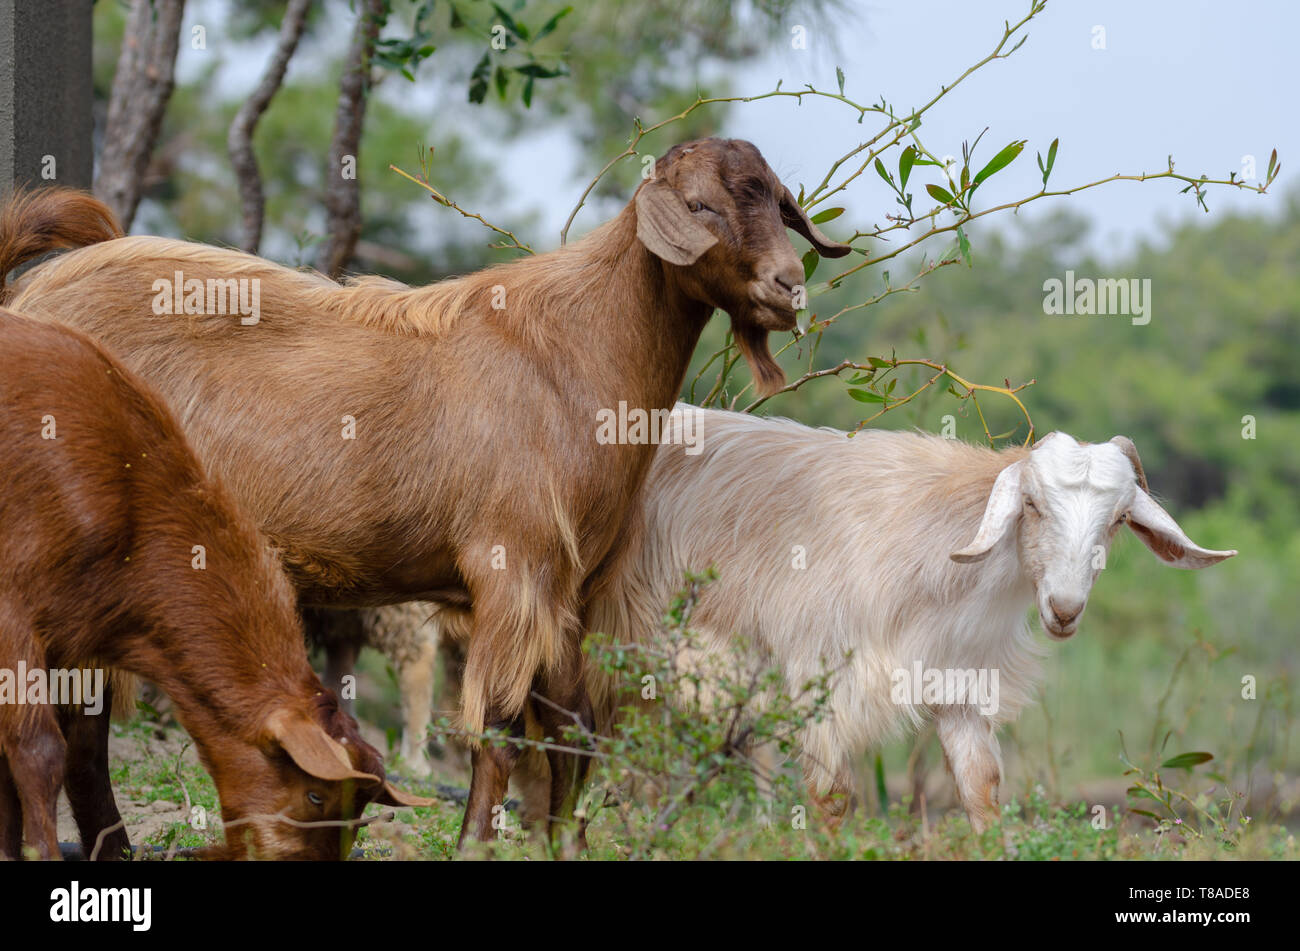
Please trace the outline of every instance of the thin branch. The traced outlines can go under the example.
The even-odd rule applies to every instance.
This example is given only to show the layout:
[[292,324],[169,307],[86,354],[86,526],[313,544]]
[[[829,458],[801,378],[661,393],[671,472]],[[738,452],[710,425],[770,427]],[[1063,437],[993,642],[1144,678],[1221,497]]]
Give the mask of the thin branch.
[[252,145],[252,137],[257,124],[281,85],[289,63],[301,38],[313,0],[289,0],[281,26],[275,50],[259,84],[235,115],[228,132],[227,147],[237,179],[241,202],[241,249],[249,253],[257,253],[263,230],[265,203],[261,177]]
[[495,248],[515,249],[531,254],[535,253],[533,248],[522,242],[513,232],[493,224],[478,213],[467,211],[442,193],[430,183],[424,153],[421,157],[422,172],[420,177],[416,177],[394,165],[389,165],[390,170],[413,182],[428,191],[432,199],[438,203],[457,212],[466,218],[477,220],[487,228],[509,239],[509,243],[491,245]]

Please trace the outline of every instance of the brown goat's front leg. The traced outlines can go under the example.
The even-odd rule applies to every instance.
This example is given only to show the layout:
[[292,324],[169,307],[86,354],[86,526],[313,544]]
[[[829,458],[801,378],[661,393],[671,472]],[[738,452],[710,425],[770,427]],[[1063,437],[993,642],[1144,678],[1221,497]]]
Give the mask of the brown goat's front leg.
[[31,720],[20,727],[16,743],[4,742],[3,747],[10,752],[9,769],[22,808],[22,833],[26,846],[35,849],[38,858],[42,860],[58,859],[60,855],[57,833],[57,797],[63,783],[66,752],[66,744],[59,730],[54,714],[49,706],[41,706]]
[[[547,677],[538,681],[535,689],[540,698],[534,702],[533,708],[544,737],[561,746],[583,749],[590,747],[589,737],[594,731],[594,711],[585,687],[581,658],[576,653]],[[573,822],[578,798],[585,784],[590,764],[590,757],[580,752],[568,752],[562,749],[547,749],[547,757],[550,773],[548,836],[555,845],[556,833],[564,826],[573,825],[573,847],[579,851],[587,850],[585,816]],[[565,738],[575,730],[582,731],[573,739]]]
[[1000,751],[992,723],[986,718],[964,708],[951,712],[939,712],[937,724],[937,732],[949,768],[953,775],[961,803],[974,830],[978,833],[999,820],[998,791],[1002,769]]
[[[103,707],[100,713],[91,715],[80,709],[68,708],[61,712],[60,719],[67,745],[66,769],[64,786],[80,835],[83,853],[88,860],[94,854],[97,861],[116,861],[129,857],[129,840],[116,805],[110,781],[108,753],[108,742],[112,701],[110,689],[106,683],[104,690]],[[99,842],[100,833],[108,829],[114,830],[103,835]]]
[[[497,829],[493,821],[503,808],[511,772],[520,755],[520,747],[510,742],[497,747],[483,743],[471,754],[472,774],[466,811],[457,845],[458,849],[463,848],[466,838],[470,836],[480,841],[495,841]],[[522,715],[511,722],[497,716],[488,720],[488,730],[509,730],[510,736],[523,737],[526,724]]]

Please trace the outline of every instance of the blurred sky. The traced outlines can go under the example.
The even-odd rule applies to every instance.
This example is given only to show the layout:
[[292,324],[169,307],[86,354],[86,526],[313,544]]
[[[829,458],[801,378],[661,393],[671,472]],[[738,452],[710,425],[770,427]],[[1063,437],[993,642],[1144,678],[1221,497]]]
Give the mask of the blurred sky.
[[[1041,184],[1033,154],[1062,139],[1051,186],[1066,187],[1120,172],[1162,171],[1171,153],[1180,172],[1217,178],[1243,172],[1244,156],[1254,155],[1261,178],[1275,146],[1285,169],[1268,197],[1216,188],[1208,197],[1211,214],[1230,208],[1271,214],[1300,160],[1300,52],[1300,1],[1242,0],[1232,4],[1193,0],[1052,0],[1028,28],[1029,40],[1011,57],[984,66],[928,113],[919,134],[931,152],[953,155],[988,126],[975,160],[977,168],[1010,140],[1030,140],[1022,156],[981,190],[976,207],[1026,196]],[[869,104],[882,96],[902,113],[922,103],[995,47],[1004,20],[1019,20],[1029,8],[1028,0],[841,0],[840,10],[821,20],[790,18],[807,29],[807,50],[795,50],[787,28],[762,58],[728,74],[735,93],[757,93],[809,83],[833,91],[836,64],[845,69],[847,96]],[[498,207],[477,209],[494,220],[518,209],[539,213],[538,245],[551,247],[585,183],[580,171],[603,163],[579,154],[571,138],[535,108],[522,136],[513,139],[493,132],[491,122],[467,107],[447,108],[464,99],[463,76],[451,85],[436,78],[437,54],[414,83],[386,82],[380,92],[442,121],[484,123],[474,147],[512,183]],[[783,99],[734,107],[722,132],[754,141],[787,182],[819,182],[832,161],[878,129],[838,102]],[[1091,245],[1104,259],[1124,254],[1140,239],[1156,240],[1170,222],[1204,215],[1178,184],[1159,182],[1110,184],[1067,199],[1045,199],[1020,214],[1030,218],[1054,206],[1071,208],[1095,219]],[[855,183],[843,203],[851,212],[827,230],[840,235],[847,221],[865,230],[893,208],[890,194],[870,171]],[[252,88],[270,45],[230,56],[223,85]],[[187,26],[198,17],[221,20],[222,0],[199,0],[187,14]],[[578,234],[604,220],[611,208],[588,206],[574,227]],[[917,209],[925,206],[924,181],[940,181],[936,169],[913,173]],[[181,44],[180,76],[201,66],[201,57]],[[350,22],[346,2],[331,3],[330,21]],[[308,49],[292,63],[290,73],[315,68]],[[341,28],[322,40],[337,49],[347,42],[347,30]],[[1095,27],[1105,30],[1105,49],[1094,49]],[[980,227],[1002,227],[1003,215],[990,215]],[[897,148],[885,160],[893,168],[897,162]]]

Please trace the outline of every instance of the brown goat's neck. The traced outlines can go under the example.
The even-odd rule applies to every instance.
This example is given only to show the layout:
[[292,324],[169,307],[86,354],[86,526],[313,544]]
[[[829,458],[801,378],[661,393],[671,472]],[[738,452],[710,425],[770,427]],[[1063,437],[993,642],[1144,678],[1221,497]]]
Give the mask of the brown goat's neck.
[[559,308],[542,311],[565,322],[554,329],[563,334],[573,352],[574,365],[611,368],[603,378],[609,388],[591,395],[609,407],[621,400],[642,408],[669,408],[674,404],[697,341],[714,308],[685,295],[672,267],[655,256],[637,238],[634,206],[628,206],[621,214],[571,248],[552,253],[570,256],[583,291],[567,315]]

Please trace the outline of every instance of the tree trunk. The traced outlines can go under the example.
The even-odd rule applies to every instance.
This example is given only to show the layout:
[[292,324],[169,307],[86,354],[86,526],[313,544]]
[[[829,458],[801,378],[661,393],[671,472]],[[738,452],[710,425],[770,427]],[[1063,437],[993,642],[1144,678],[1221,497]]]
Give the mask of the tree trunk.
[[112,208],[125,231],[129,228],[140,201],[144,179],[174,85],[174,71],[185,0],[133,0],[111,93],[99,171],[95,183],[95,194]]
[[370,82],[370,66],[374,45],[387,14],[385,0],[363,0],[342,75],[335,127],[325,178],[325,204],[327,212],[326,240],[318,259],[318,269],[336,279],[351,260],[361,229],[360,193],[356,167]]

